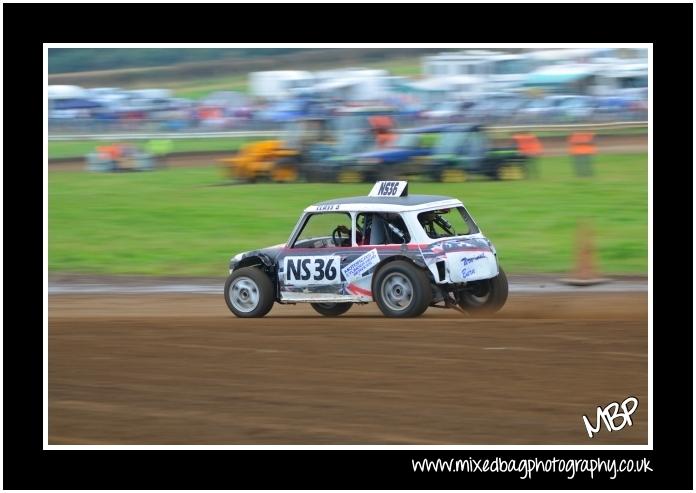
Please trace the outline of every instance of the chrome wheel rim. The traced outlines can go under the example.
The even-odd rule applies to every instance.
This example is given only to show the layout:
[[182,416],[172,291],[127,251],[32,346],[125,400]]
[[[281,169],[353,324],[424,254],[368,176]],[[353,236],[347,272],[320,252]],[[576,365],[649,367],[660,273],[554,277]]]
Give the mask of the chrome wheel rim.
[[246,313],[250,312],[256,308],[259,302],[260,295],[258,286],[250,277],[239,277],[232,282],[229,291],[229,299],[234,308],[242,312]]
[[381,290],[382,299],[389,309],[396,311],[402,311],[408,308],[412,303],[414,295],[414,290],[411,281],[403,274],[396,272],[387,275],[382,283]]

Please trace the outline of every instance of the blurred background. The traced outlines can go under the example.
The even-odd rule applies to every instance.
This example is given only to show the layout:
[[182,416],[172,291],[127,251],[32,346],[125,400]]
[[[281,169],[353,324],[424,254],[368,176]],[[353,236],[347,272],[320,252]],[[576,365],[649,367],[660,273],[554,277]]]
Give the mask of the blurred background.
[[401,123],[469,121],[486,124],[579,123],[647,120],[647,90],[648,70],[647,49],[568,49],[468,50],[437,53],[432,50],[270,49],[50,49],[49,54],[49,128],[52,136],[70,132],[161,131],[197,131],[233,129],[276,130],[291,118],[313,114],[330,114],[342,106],[368,103],[390,106]]
[[595,268],[614,274],[645,274],[647,270],[647,126],[648,62],[646,49],[339,49],[247,48],[229,49],[54,49],[49,50],[48,124],[50,269],[55,272],[121,273],[171,275],[223,275],[231,253],[285,241],[301,210],[310,203],[339,196],[365,194],[373,180],[401,177],[415,182],[411,193],[441,193],[462,199],[487,233],[497,244],[510,273],[568,272],[577,268],[578,230],[588,231]]

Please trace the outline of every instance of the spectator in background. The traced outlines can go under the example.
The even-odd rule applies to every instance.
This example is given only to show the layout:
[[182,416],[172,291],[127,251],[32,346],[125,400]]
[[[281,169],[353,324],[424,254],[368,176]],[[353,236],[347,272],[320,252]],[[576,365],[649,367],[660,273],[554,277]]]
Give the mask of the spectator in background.
[[108,146],[98,146],[96,149],[98,158],[102,163],[106,163],[103,169],[110,171],[115,171],[119,170],[121,160],[124,154],[124,150],[122,144],[115,143]]
[[593,175],[593,157],[596,153],[596,147],[594,143],[594,134],[590,132],[577,132],[570,135],[569,140],[569,152],[574,162],[575,172],[576,176],[581,177],[589,177]]
[[380,148],[387,147],[393,143],[396,137],[392,130],[394,126],[393,120],[387,116],[373,116],[368,119],[375,137],[376,146]]
[[527,169],[530,177],[535,178],[539,177],[537,162],[538,157],[543,153],[543,147],[539,139],[533,133],[519,133],[512,136],[518,146],[518,151],[523,155],[527,157]]

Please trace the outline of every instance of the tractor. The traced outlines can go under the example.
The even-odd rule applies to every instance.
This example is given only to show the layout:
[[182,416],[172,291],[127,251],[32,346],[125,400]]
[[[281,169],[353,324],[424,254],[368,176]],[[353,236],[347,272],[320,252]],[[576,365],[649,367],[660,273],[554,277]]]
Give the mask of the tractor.
[[254,142],[246,145],[232,158],[223,159],[230,177],[245,182],[252,183],[261,180],[277,182],[294,182],[300,179],[308,181],[320,181],[326,177],[323,164],[345,158],[375,147],[389,145],[393,137],[392,130],[394,124],[389,115],[389,110],[381,107],[357,107],[338,110],[334,115],[298,118],[286,125],[284,140],[266,140]]
[[285,126],[283,139],[263,140],[250,143],[242,147],[235,156],[221,160],[225,164],[225,168],[229,177],[247,183],[253,183],[261,180],[276,182],[295,182],[299,179],[300,165],[305,159],[310,147],[326,139],[330,120],[324,117],[307,117],[293,120]]
[[441,131],[440,137],[433,147],[433,151],[424,164],[426,173],[434,180],[444,182],[462,182],[475,175],[497,180],[518,180],[526,178],[528,174],[528,157],[520,152],[515,146],[507,147],[492,147],[485,133],[484,127],[480,125],[472,125],[455,124],[445,126]]

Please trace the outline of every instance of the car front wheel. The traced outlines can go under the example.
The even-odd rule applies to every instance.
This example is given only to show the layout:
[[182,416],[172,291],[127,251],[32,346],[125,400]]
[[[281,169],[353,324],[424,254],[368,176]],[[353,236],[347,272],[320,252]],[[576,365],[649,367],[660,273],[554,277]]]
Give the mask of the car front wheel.
[[226,281],[224,290],[226,303],[228,307],[237,317],[248,318],[265,316],[272,308],[274,301],[274,295],[273,284],[267,275],[262,271],[255,267],[245,267],[233,271]]

